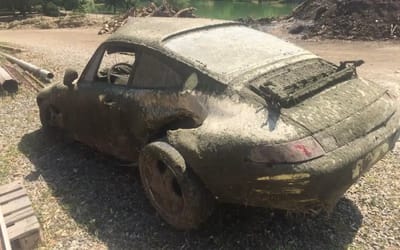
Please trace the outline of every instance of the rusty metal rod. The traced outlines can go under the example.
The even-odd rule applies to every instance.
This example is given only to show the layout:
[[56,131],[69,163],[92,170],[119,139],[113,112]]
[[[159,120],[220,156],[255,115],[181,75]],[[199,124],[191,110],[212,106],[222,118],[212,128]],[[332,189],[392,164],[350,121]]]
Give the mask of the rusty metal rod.
[[14,93],[17,92],[18,88],[18,82],[10,76],[8,72],[4,69],[1,66],[0,69],[0,87],[10,93]]
[[45,85],[38,79],[33,75],[27,71],[24,71],[24,75],[26,76],[34,82],[35,82],[37,86],[38,84],[41,89],[46,88],[46,85]]
[[14,52],[19,53],[23,51],[22,49],[10,46],[3,44],[0,43],[0,49]]
[[18,65],[25,70],[26,70],[44,79],[52,79],[54,76],[54,74],[49,71],[38,67],[32,64],[19,59],[12,56],[8,54],[1,52],[0,51],[0,55],[4,56],[7,59],[11,62],[16,64]]

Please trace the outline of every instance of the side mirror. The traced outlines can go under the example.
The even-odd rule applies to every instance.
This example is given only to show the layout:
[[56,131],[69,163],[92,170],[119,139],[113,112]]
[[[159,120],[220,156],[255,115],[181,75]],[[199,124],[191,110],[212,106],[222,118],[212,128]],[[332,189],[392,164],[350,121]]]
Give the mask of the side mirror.
[[182,92],[183,91],[190,91],[196,88],[198,84],[198,77],[196,73],[192,73],[186,80],[183,86]]
[[78,74],[77,71],[76,71],[72,69],[67,69],[64,74],[63,83],[66,86],[71,87],[73,85],[73,81],[77,79],[78,78]]

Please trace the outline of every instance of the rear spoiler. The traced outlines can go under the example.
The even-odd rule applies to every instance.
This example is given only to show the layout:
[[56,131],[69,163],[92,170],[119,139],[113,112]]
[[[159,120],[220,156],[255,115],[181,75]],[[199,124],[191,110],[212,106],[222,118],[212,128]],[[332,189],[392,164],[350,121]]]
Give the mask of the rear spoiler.
[[[325,89],[344,81],[351,79],[356,75],[356,70],[355,66],[345,66],[349,64],[344,64],[345,68],[338,67],[337,71],[329,74],[323,73],[324,77],[317,77],[313,76],[308,79],[303,79],[298,82],[290,83],[286,86],[278,86],[273,81],[268,81],[260,85],[249,84],[249,88],[254,92],[265,99],[267,103],[276,108],[279,107],[288,108],[295,105],[305,99],[318,93]],[[314,80],[316,77],[318,80]]]

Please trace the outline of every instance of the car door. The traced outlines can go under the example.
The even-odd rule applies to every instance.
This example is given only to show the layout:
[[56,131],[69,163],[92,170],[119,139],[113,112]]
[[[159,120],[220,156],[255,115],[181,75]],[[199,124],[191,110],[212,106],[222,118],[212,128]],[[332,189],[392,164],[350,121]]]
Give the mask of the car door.
[[122,137],[121,110],[124,104],[123,99],[131,73],[133,69],[135,58],[134,48],[128,44],[115,43],[105,44],[97,53],[102,55],[95,55],[88,66],[85,70],[76,88],[74,101],[79,104],[75,113],[75,119],[73,123],[73,134],[76,139],[96,148],[100,151],[110,154],[120,158],[124,158],[124,147],[127,139]]
[[179,63],[160,54],[144,51],[141,54],[136,66],[133,78],[128,90],[124,93],[124,100],[126,103],[124,106],[122,116],[130,118],[123,122],[128,124],[127,130],[135,145],[137,155],[142,147],[150,141],[162,138],[167,130],[171,129],[195,127],[200,125],[206,117],[206,110],[199,98],[186,91],[182,91],[184,82],[187,77],[189,70],[183,73],[179,69]]

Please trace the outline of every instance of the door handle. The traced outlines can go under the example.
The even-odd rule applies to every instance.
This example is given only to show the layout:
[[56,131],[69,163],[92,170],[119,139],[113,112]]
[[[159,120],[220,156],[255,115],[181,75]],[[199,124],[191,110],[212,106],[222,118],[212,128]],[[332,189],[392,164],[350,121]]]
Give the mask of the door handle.
[[108,107],[111,107],[116,105],[116,102],[112,100],[112,98],[108,96],[104,95],[100,95],[102,96],[99,96],[99,98],[102,104]]
[[110,101],[103,101],[103,103],[105,106],[112,107],[116,105],[116,102]]

